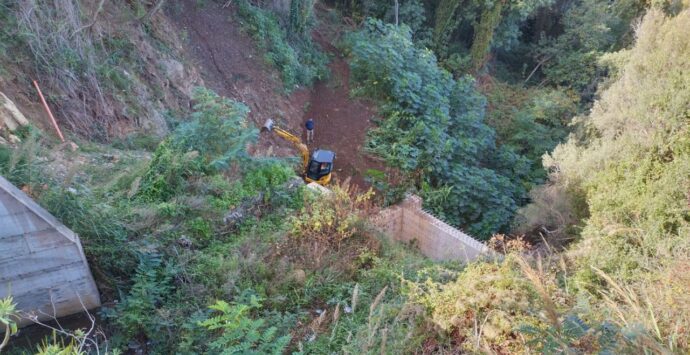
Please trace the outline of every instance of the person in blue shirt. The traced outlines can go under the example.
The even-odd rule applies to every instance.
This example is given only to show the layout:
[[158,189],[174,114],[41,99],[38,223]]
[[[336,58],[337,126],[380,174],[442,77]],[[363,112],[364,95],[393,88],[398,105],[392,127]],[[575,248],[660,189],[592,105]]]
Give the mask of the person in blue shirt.
[[310,118],[306,121],[305,125],[307,132],[307,143],[313,143],[314,139],[314,122],[312,118]]

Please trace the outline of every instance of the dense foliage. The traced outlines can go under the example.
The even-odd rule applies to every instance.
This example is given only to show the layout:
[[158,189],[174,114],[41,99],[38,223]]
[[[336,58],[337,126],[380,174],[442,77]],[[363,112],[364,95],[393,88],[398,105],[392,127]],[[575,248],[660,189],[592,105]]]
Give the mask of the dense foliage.
[[[248,120],[246,106],[204,89],[195,90],[193,111],[148,157],[148,153],[123,151],[82,141],[77,153],[45,148],[51,144],[32,128],[17,133],[23,141],[18,147],[0,147],[0,173],[28,193],[79,235],[105,304],[100,314],[111,351],[130,353],[392,353],[634,353],[685,354],[690,348],[690,194],[690,8],[679,2],[654,1],[653,7],[637,0],[528,2],[415,1],[400,1],[401,26],[392,26],[392,2],[347,2],[354,14],[380,17],[345,37],[355,94],[375,99],[379,116],[366,148],[384,158],[422,195],[433,212],[481,237],[508,228],[546,242],[537,250],[526,251],[527,240],[511,235],[494,235],[489,244],[504,254],[497,259],[470,263],[434,262],[417,254],[412,247],[388,243],[366,220],[377,212],[372,191],[362,193],[352,186],[335,184],[330,194],[315,194],[306,189],[283,161],[251,156],[247,150],[258,134]],[[272,17],[273,10],[249,5],[259,30],[277,33],[276,46],[308,37],[313,1],[291,1],[285,20]],[[83,331],[75,330],[64,342],[58,335],[30,352],[78,354],[84,343]],[[447,14],[446,52],[431,52],[433,24]],[[14,328],[15,307],[10,298],[0,300],[0,326]],[[56,163],[84,162],[73,173],[56,169],[55,156],[65,156]],[[633,34],[628,25],[644,10],[646,14]],[[512,222],[514,210],[530,201]],[[453,11],[438,11],[442,3]]]
[[[540,225],[557,232],[546,236],[553,239],[575,232],[561,225],[572,221],[568,219],[554,219],[550,217],[554,212],[566,217],[572,210],[585,209],[585,216],[578,241],[568,254],[573,258],[572,283],[597,319],[606,317],[610,308],[619,313],[627,330],[634,324],[640,325],[643,336],[653,340],[651,347],[681,352],[688,345],[686,328],[679,328],[673,324],[686,324],[688,318],[675,312],[676,304],[687,304],[687,276],[677,274],[679,269],[687,267],[690,212],[688,193],[690,186],[690,161],[688,136],[690,97],[690,54],[686,32],[690,25],[690,12],[686,9],[673,18],[666,17],[660,10],[651,10],[637,30],[637,40],[633,48],[615,53],[617,77],[601,95],[588,116],[581,121],[579,131],[544,160],[550,172],[549,187],[534,194],[536,203],[521,212],[519,221],[527,231]],[[601,291],[601,284],[611,285],[613,291]],[[595,294],[604,292],[603,302]]]
[[[649,257],[663,251],[684,253],[690,215],[687,195],[690,184],[690,162],[688,132],[690,95],[687,89],[690,83],[687,39],[680,34],[690,21],[687,10],[672,19],[667,19],[657,11],[649,14],[638,31],[638,40],[633,49],[615,54],[623,57],[618,79],[603,93],[590,114],[582,123],[583,132],[558,147],[545,161],[552,174],[549,183],[570,186],[570,198],[579,198],[587,201],[589,215],[582,234],[587,243],[588,255],[586,263],[627,278],[639,274],[639,268],[650,262]],[[592,271],[583,270],[583,281],[591,282]]]
[[430,51],[417,48],[412,42],[409,30],[405,27],[398,28],[372,19],[362,30],[349,37],[353,78],[358,85],[357,94],[378,98],[381,102],[383,119],[371,133],[369,148],[386,159],[389,163],[404,170],[418,173],[421,177],[420,186],[428,186],[425,192],[429,198],[427,204],[438,215],[452,223],[465,228],[474,235],[485,238],[508,225],[525,192],[521,179],[527,176],[529,166],[524,158],[503,147],[497,147],[495,131],[484,123],[485,99],[475,88],[473,80],[468,76],[456,80],[446,71],[438,67],[435,57]]
[[311,85],[315,80],[322,79],[327,75],[327,56],[317,48],[309,35],[313,20],[312,11],[313,1],[309,0],[292,1],[288,22],[282,21],[274,12],[254,5],[250,1],[243,0],[238,2],[238,16],[242,19],[244,28],[250,33],[257,42],[258,46],[265,52],[264,58],[267,63],[274,66],[280,71],[282,81],[287,91],[291,91],[299,85]]
[[193,97],[197,102],[194,108],[195,112],[191,116],[191,120],[179,126],[177,130],[157,147],[150,166],[143,177],[138,195],[151,200],[167,200],[183,191],[192,177],[207,174],[217,173],[231,168],[242,169],[251,160],[246,150],[247,145],[258,138],[258,130],[249,126],[246,117],[248,109],[245,105],[223,98],[204,88],[197,88]]
[[605,76],[607,72],[596,63],[604,53],[618,49],[629,42],[630,24],[633,18],[639,15],[641,8],[639,2],[633,1],[617,1],[610,4],[598,1],[584,0],[570,5],[563,11],[562,30],[557,36],[543,36],[538,42],[533,45],[533,55],[543,66],[543,77],[548,83],[571,88],[582,94],[586,99],[591,99],[596,91],[597,85]]

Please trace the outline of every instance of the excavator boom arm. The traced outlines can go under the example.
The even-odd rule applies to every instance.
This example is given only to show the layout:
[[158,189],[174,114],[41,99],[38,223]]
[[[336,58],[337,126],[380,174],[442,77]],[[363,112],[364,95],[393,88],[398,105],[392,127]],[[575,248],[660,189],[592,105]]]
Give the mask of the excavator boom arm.
[[307,146],[303,143],[302,143],[301,139],[289,132],[285,130],[278,127],[274,127],[273,129],[276,134],[285,139],[293,143],[297,147],[300,152],[302,156],[304,170],[305,169],[306,171],[309,160],[309,151]]

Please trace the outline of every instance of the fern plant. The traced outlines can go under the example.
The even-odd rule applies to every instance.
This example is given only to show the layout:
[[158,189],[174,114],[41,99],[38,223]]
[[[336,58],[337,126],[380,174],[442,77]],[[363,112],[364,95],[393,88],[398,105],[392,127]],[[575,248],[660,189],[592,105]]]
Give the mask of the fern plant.
[[200,322],[199,324],[209,330],[217,333],[217,338],[208,344],[212,353],[225,354],[282,354],[292,338],[288,335],[278,336],[276,327],[266,327],[266,319],[254,319],[250,317],[250,311],[261,308],[260,299],[253,295],[248,304],[236,303],[230,303],[220,300],[208,308],[220,314]]
[[162,258],[158,255],[148,254],[142,254],[133,279],[134,283],[128,295],[112,310],[108,309],[104,310],[104,316],[113,319],[126,338],[134,338],[142,333],[151,339],[160,338],[161,331],[169,325],[160,313],[167,296],[172,292],[170,264],[164,265]]

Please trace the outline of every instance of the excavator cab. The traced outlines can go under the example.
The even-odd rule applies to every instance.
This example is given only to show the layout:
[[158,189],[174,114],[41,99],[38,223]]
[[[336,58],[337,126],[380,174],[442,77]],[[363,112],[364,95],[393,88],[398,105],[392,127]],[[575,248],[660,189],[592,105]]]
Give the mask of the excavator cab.
[[305,173],[305,179],[308,183],[315,182],[321,185],[326,185],[330,182],[332,174],[333,164],[336,155],[331,151],[318,149],[312,155]]
[[300,152],[302,156],[303,168],[303,177],[307,183],[315,182],[324,186],[328,184],[331,180],[334,161],[335,157],[335,153],[329,150],[317,149],[310,157],[308,147],[295,135],[279,127],[275,127],[273,119],[268,119],[262,128],[263,131],[273,132],[282,138],[291,142]]

